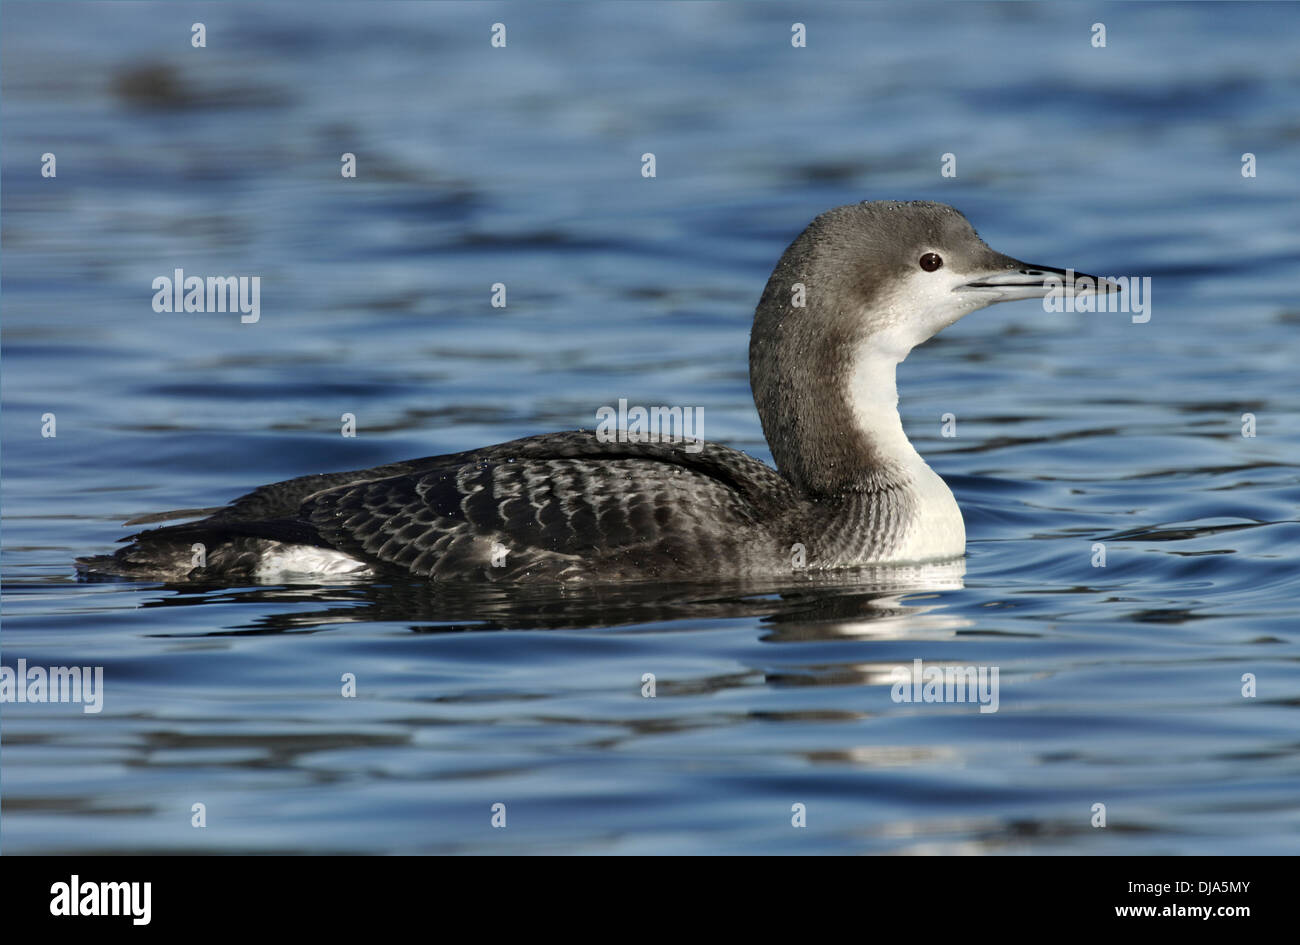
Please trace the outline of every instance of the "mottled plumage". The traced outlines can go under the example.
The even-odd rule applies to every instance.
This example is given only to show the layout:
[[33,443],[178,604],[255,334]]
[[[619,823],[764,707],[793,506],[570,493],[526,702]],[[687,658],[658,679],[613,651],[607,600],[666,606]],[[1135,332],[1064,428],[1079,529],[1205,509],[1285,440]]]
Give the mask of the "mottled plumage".
[[909,350],[963,315],[997,301],[1043,295],[1060,270],[1029,266],[990,250],[958,211],[940,204],[877,202],[837,208],[818,217],[787,249],[769,280],[756,311],[750,347],[751,382],[763,427],[780,472],[725,445],[706,444],[696,453],[677,443],[605,442],[583,431],[535,436],[467,452],[430,457],[357,471],[307,476],[260,487],[223,508],[148,515],[129,524],[199,518],[140,532],[114,555],[79,559],[81,573],[172,580],[275,579],[289,573],[505,581],[653,581],[765,576],[956,557],[964,550],[964,525],[951,491],[911,447],[899,421],[894,371]]
[[[778,472],[738,451],[712,444],[693,454],[674,444],[601,443],[593,433],[579,431],[530,437],[474,451],[420,459],[360,471],[311,476],[263,486],[201,520],[142,532],[114,557],[83,559],[87,570],[191,579],[258,576],[264,556],[277,544],[311,546],[344,553],[374,570],[432,579],[478,577],[500,581],[601,579],[618,580],[683,579],[723,570],[734,575],[768,575],[838,566],[888,542],[893,504],[886,493],[868,502],[861,494],[813,501],[799,496]],[[195,543],[204,545],[205,567],[191,567]]]

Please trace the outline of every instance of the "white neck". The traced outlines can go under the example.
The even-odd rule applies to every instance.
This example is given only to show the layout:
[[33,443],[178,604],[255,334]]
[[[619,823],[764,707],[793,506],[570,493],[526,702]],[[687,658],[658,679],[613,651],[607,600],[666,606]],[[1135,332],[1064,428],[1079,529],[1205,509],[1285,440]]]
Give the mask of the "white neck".
[[925,463],[910,442],[902,426],[898,410],[898,396],[896,382],[896,369],[902,358],[871,345],[863,345],[855,355],[850,376],[849,400],[855,423],[884,460],[907,472]]
[[907,354],[899,356],[877,346],[865,345],[855,355],[850,378],[849,398],[855,423],[874,448],[882,461],[892,466],[904,479],[917,503],[919,514],[891,555],[893,561],[925,560],[960,555],[964,552],[965,536],[963,519],[955,499],[944,481],[929,466],[912,445],[903,428],[897,407],[896,367]]

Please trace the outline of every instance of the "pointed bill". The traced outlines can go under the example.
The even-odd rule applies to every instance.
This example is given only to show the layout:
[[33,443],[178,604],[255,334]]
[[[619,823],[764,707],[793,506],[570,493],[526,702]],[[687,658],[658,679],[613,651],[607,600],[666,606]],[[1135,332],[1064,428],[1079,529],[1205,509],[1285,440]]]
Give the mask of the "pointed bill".
[[954,291],[978,293],[989,297],[990,301],[1006,301],[1043,297],[1054,293],[1066,298],[1088,295],[1106,295],[1122,291],[1122,286],[1114,281],[1069,269],[1033,265],[1011,260],[1006,268],[990,271],[956,287]]

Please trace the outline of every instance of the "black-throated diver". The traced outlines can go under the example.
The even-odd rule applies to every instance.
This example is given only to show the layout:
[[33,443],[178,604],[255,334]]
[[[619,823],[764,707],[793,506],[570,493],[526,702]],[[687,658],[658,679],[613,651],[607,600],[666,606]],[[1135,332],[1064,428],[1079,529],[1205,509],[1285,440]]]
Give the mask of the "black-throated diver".
[[207,516],[131,535],[115,555],[78,559],[81,573],[161,580],[280,579],[288,575],[404,575],[421,578],[520,581],[712,579],[948,559],[964,554],[965,532],[961,512],[950,490],[909,443],[898,414],[895,369],[911,349],[969,313],[996,302],[1044,296],[1056,288],[1066,296],[1118,290],[1114,282],[1022,262],[989,249],[959,211],[940,203],[879,201],[843,206],[821,214],[785,249],[756,308],[750,344],[750,377],[754,399],[777,470],[732,448],[708,443],[696,453],[670,443],[603,442],[587,431],[544,434],[479,449],[348,472],[312,475],[263,486],[223,507],[146,516],[127,525]]

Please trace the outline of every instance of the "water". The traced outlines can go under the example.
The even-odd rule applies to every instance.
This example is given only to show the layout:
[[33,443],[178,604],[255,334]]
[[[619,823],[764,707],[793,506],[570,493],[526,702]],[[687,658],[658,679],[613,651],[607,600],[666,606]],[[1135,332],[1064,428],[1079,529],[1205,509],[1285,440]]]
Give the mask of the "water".
[[[1299,69],[1296,6],[800,6],[809,47],[790,47],[790,13],[777,5],[366,6],[55,4],[3,5],[3,664],[103,666],[103,712],[65,704],[3,707],[4,852],[674,852],[1287,853],[1299,848],[1300,374],[1295,371]],[[1030,301],[980,311],[913,354],[899,372],[904,426],[962,503],[970,539],[964,573],[932,570],[776,586],[481,589],[375,585],[197,588],[77,583],[71,559],[108,550],[134,514],[219,503],[272,479],[463,449],[548,430],[594,426],[597,407],[618,402],[704,406],[707,436],[770,460],[746,384],[748,319],[773,262],[815,213],[863,198],[939,199],[960,207],[995,248],[1031,261],[1154,280],[1152,315],[1048,313]],[[174,270],[262,276],[262,319],[153,313],[151,281]],[[1000,708],[891,701],[890,672],[913,661],[1000,668]],[[339,178],[342,152],[357,154],[360,177]],[[507,23],[507,48],[489,47],[490,23]],[[1101,15],[1109,45],[1091,48],[1089,26]],[[187,44],[195,19],[207,25],[207,49]],[[508,284],[508,307],[489,306],[492,283]],[[44,152],[57,154],[57,179],[37,174]],[[958,178],[939,177],[942,154],[956,154]],[[657,178],[640,177],[642,153],[656,153]],[[1242,153],[1256,154],[1258,177],[1242,178]],[[494,802],[506,804],[507,828],[489,825]],[[57,438],[40,436],[43,414],[56,414]],[[349,411],[360,435],[338,436]]]

